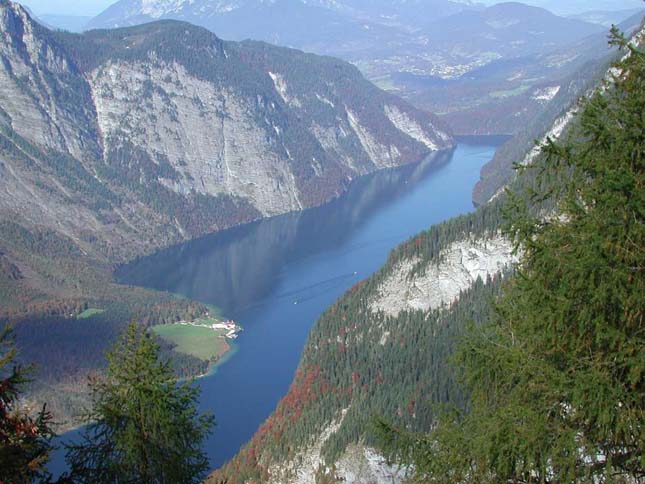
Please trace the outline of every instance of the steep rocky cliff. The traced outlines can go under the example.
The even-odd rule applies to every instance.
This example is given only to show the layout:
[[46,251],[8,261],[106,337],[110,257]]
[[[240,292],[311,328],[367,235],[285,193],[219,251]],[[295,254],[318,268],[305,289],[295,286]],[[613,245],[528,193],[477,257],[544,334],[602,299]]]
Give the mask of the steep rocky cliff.
[[[427,153],[452,146],[452,138],[431,115],[424,113],[377,89],[348,63],[254,42],[225,42],[204,29],[171,20],[126,29],[93,31],[81,35],[50,31],[35,22],[19,4],[0,0],[0,222],[19,226],[34,234],[48,233],[69,242],[90,259],[105,264],[124,261],[157,248],[255,219],[314,206],[338,196],[352,179],[375,170],[421,160]],[[56,296],[51,278],[11,234],[16,231],[2,230],[0,248],[12,264],[33,275],[22,283],[41,296]],[[57,292],[82,297],[83,289],[59,267]]]

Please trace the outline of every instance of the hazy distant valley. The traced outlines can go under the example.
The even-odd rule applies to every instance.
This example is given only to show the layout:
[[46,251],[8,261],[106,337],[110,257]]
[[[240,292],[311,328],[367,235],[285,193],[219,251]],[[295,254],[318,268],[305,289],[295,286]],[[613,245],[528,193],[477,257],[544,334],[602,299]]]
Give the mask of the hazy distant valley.
[[[577,69],[606,55],[606,26],[576,18],[559,17],[545,10],[516,3],[504,3],[486,8],[478,3],[442,0],[403,2],[367,2],[355,1],[326,2],[291,0],[266,3],[256,1],[222,2],[207,0],[196,2],[148,2],[144,4],[136,0],[122,0],[91,21],[87,28],[124,26],[164,18],[178,18],[202,25],[226,39],[252,38],[346,59],[358,66],[367,77],[381,87],[403,97],[418,107],[440,114],[458,134],[512,134],[542,111],[555,92]],[[638,14],[638,10],[624,10],[617,22]]]

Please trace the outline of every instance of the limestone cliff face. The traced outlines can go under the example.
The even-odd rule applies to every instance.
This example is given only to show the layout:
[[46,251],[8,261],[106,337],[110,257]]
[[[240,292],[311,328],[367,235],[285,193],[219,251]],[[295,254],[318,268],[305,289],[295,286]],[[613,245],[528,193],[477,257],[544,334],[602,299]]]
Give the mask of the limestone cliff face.
[[289,167],[288,158],[275,152],[266,128],[255,121],[253,103],[230,90],[219,88],[208,82],[190,76],[181,64],[151,60],[145,63],[111,62],[92,71],[89,78],[106,160],[111,161],[119,156],[118,150],[129,144],[144,152],[153,160],[164,160],[173,168],[167,173],[161,173],[157,181],[180,196],[196,193],[205,195],[234,194],[247,200],[265,216],[303,208],[294,176]]
[[512,242],[499,234],[484,237],[462,240],[454,243],[444,249],[437,260],[418,271],[419,259],[407,259],[397,264],[377,290],[376,296],[372,301],[370,307],[375,312],[381,311],[389,316],[396,317],[403,311],[412,311],[417,310],[428,311],[448,306],[457,300],[461,292],[468,290],[478,278],[484,281],[488,278],[497,276],[518,262]]
[[0,217],[30,226],[40,225],[63,232],[89,251],[98,251],[112,260],[122,260],[158,247],[251,220],[319,205],[341,194],[354,177],[376,170],[422,160],[429,152],[452,147],[453,140],[431,115],[423,113],[368,83],[355,68],[337,59],[319,57],[255,42],[225,42],[201,28],[174,21],[166,21],[115,31],[95,31],[80,35],[50,31],[34,22],[19,4],[0,0],[0,155],[4,176],[0,180]]
[[[61,49],[49,42],[46,30],[32,21],[25,10],[15,5],[0,2],[0,57],[1,61],[0,70],[0,123],[8,125],[19,134],[46,148],[72,153],[76,157],[82,158],[84,152],[96,146],[96,136],[93,110],[87,85],[79,81],[79,73]],[[82,99],[84,103],[64,107],[65,101],[73,98]]]

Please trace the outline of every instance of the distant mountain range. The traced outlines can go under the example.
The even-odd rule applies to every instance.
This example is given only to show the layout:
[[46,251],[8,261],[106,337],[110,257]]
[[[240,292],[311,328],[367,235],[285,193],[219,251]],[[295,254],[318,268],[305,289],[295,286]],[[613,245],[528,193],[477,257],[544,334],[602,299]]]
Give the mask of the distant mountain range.
[[120,0],[90,22],[87,28],[112,28],[139,24],[153,20],[170,18],[184,20],[207,28],[224,38],[263,40],[322,53],[356,56],[365,50],[374,52],[407,43],[422,45],[438,55],[451,55],[465,58],[474,57],[483,51],[490,52],[490,56],[508,56],[510,51],[542,52],[599,31],[599,27],[585,22],[558,17],[545,10],[518,3],[504,3],[488,8],[482,8],[480,4],[446,0],[376,1],[354,0],[151,0]]
[[612,25],[617,25],[629,18],[640,14],[642,15],[645,10],[645,4],[640,8],[636,8],[632,9],[611,11],[605,10],[595,10],[569,15],[569,17],[587,22],[601,25],[608,28]]
[[[119,27],[161,18],[179,18],[209,27],[222,26],[221,19],[226,18],[230,19],[249,20],[248,15],[253,20],[261,14],[271,11],[284,15],[285,19],[289,19],[293,11],[307,12],[308,17],[320,13],[320,9],[339,14],[347,18],[367,20],[382,24],[401,25],[415,24],[427,17],[428,12],[432,11],[433,16],[447,15],[478,6],[476,2],[452,0],[372,0],[201,0],[120,0],[96,17],[90,27]],[[245,36],[250,25],[228,25],[229,30]],[[323,24],[332,17],[320,19]],[[280,26],[276,25],[273,30],[277,31]],[[266,25],[271,25],[267,18]]]
[[[442,0],[271,0],[120,0],[90,22],[87,28],[100,28],[130,25],[166,18],[180,19],[203,26],[223,37],[235,40],[253,38],[317,53],[341,57],[355,64],[366,76],[380,87],[400,95],[417,106],[446,116],[455,131],[464,134],[487,133],[514,133],[519,124],[497,121],[501,118],[510,119],[519,113],[517,103],[503,102],[495,113],[488,105],[490,93],[497,91],[468,76],[491,65],[545,55],[565,48],[592,35],[605,35],[607,27],[579,19],[560,17],[540,8],[509,1],[488,8],[477,2]],[[437,103],[434,96],[419,91],[418,78],[448,81],[446,85],[459,84],[459,91],[443,92]],[[511,94],[555,85],[557,80],[541,77],[530,87],[522,83],[498,91]],[[469,120],[479,120],[476,128]],[[540,104],[532,107],[540,110]]]
[[[639,0],[524,0],[527,4],[548,9],[560,15],[574,15],[582,12],[594,10],[615,11],[633,9],[642,7],[642,2]],[[488,4],[498,3],[497,0],[480,0]]]
[[488,54],[492,57],[502,58],[517,57],[535,53],[544,53],[598,32],[602,29],[596,25],[573,19],[559,17],[541,8],[527,6],[520,3],[502,3],[485,9],[461,12],[434,22],[424,31],[429,45],[434,49],[444,52],[453,52],[455,56],[461,56],[465,59],[476,56],[480,57]]

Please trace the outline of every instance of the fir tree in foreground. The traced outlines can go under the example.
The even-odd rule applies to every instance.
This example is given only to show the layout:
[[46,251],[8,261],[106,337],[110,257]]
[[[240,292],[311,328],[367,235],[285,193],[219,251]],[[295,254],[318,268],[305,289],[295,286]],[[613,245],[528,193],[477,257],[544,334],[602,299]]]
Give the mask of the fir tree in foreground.
[[93,408],[81,443],[68,446],[67,459],[70,466],[72,479],[76,482],[101,483],[183,483],[200,482],[208,470],[208,460],[201,448],[214,423],[212,416],[199,414],[197,410],[198,389],[191,383],[178,384],[175,375],[167,362],[160,361],[158,346],[149,334],[132,323],[108,355],[108,366],[105,376],[91,381]]
[[531,202],[557,207],[555,214],[536,216],[518,201],[512,210],[510,233],[523,251],[522,263],[497,303],[496,317],[486,326],[472,329],[455,357],[472,400],[468,411],[445,414],[430,434],[411,434],[379,420],[377,426],[383,448],[415,470],[415,478],[422,482],[644,482],[645,466],[643,424],[645,408],[645,328],[643,324],[645,282],[645,55],[613,30],[613,42],[630,53],[619,62],[606,89],[584,102],[575,133],[564,144],[549,143],[537,180],[541,188],[532,194]]
[[19,397],[25,385],[30,381],[29,377],[30,368],[22,368],[15,363],[16,351],[10,329],[7,327],[0,332],[0,482],[6,484],[31,482],[37,479],[42,480],[47,480],[49,475],[44,466],[48,459],[51,448],[50,442],[53,436],[50,426],[51,422],[51,416],[44,406],[36,415],[31,415],[20,406]]

